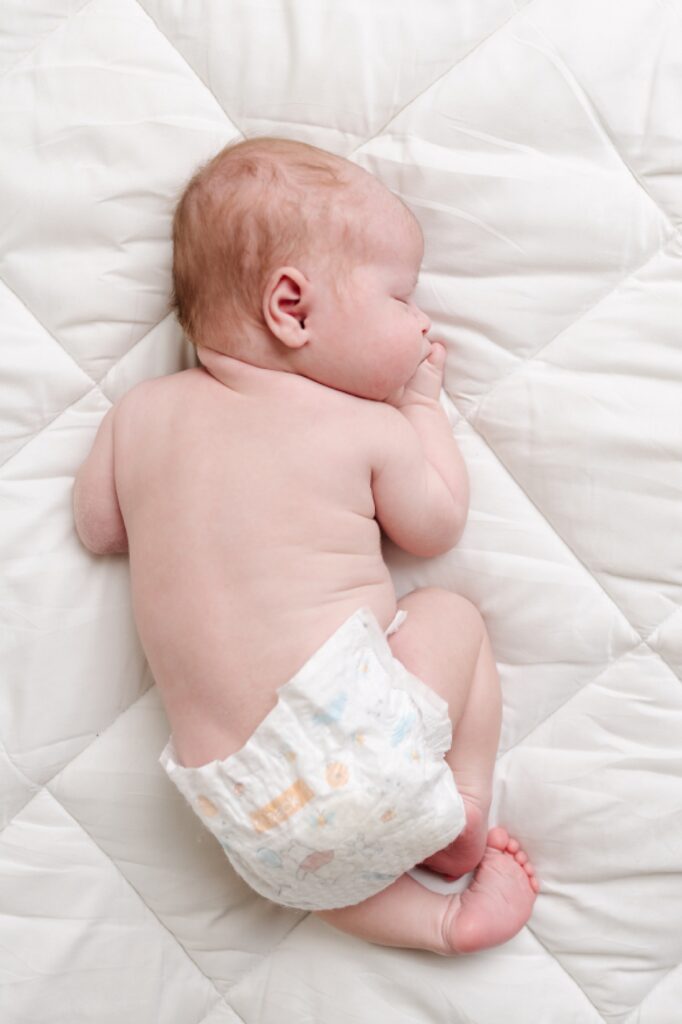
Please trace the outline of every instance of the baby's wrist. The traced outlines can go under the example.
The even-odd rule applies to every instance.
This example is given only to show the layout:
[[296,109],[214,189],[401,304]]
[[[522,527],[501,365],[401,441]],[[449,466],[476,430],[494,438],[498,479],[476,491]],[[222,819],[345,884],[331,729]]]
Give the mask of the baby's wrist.
[[416,412],[419,416],[424,411],[432,415],[444,415],[442,408],[438,399],[423,395],[414,392],[412,393],[403,395],[399,405],[396,407],[404,414],[408,415],[412,412]]

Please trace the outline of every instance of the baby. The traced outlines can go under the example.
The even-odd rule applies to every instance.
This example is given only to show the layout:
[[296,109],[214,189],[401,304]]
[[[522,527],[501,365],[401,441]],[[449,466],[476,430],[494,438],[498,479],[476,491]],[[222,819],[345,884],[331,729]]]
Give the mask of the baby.
[[[173,226],[173,306],[203,365],[136,385],[106,415],[74,485],[74,516],[80,539],[90,551],[104,555],[128,551],[136,625],[173,731],[159,761],[236,868],[255,891],[282,905],[316,912],[328,923],[373,942],[452,955],[504,943],[528,921],[539,886],[529,859],[503,828],[488,829],[494,763],[499,739],[501,700],[495,661],[481,616],[470,602],[446,590],[425,587],[397,600],[381,551],[381,531],[409,553],[428,558],[451,549],[462,533],[468,509],[467,473],[439,399],[446,350],[427,336],[432,324],[412,298],[425,248],[420,226],[408,207],[368,172],[326,151],[285,139],[259,138],[226,147],[194,175],[178,203]],[[410,872],[416,864],[453,879],[476,869],[470,886],[460,893],[441,894],[421,885]]]

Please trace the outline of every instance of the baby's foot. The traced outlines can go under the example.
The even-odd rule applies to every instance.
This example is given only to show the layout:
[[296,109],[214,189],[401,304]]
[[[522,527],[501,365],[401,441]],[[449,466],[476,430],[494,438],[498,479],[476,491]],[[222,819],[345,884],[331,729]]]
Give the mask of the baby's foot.
[[529,919],[539,886],[533,867],[515,839],[510,838],[506,830],[498,827],[488,833],[486,851],[470,885],[464,892],[451,897],[443,919],[442,931],[446,953],[468,953],[500,944],[512,938]]
[[471,871],[480,863],[486,848],[486,838],[488,830],[488,816],[489,802],[485,804],[474,797],[462,794],[466,815],[466,824],[464,830],[451,844],[430,856],[418,865],[443,875],[446,881],[451,881]]

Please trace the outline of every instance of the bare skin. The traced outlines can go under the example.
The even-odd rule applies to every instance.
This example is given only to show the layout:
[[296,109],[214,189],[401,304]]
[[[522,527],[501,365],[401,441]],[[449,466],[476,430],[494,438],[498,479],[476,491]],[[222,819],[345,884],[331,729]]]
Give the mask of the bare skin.
[[83,543],[98,554],[129,551],[133,605],[138,631],[168,717],[180,761],[191,767],[237,752],[275,703],[279,688],[357,608],[367,605],[385,630],[399,607],[409,611],[405,623],[389,640],[394,655],[448,702],[454,741],[446,757],[465,803],[468,824],[454,844],[428,858],[424,866],[454,878],[478,868],[470,887],[459,896],[435,895],[407,875],[360,905],[319,913],[329,924],[372,941],[451,954],[484,948],[510,939],[528,919],[539,886],[528,858],[504,829],[487,830],[493,770],[499,737],[501,702],[495,661],[481,616],[467,600],[436,588],[417,590],[398,601],[380,549],[380,526],[399,546],[426,557],[452,548],[463,530],[468,504],[468,483],[463,461],[438,401],[445,351],[426,337],[431,323],[410,298],[424,251],[420,231],[387,191],[382,199],[372,178],[377,214],[375,247],[342,300],[332,300],[327,283],[310,268],[283,267],[273,274],[262,302],[267,329],[252,339],[254,363],[199,347],[203,367],[142,383],[123,397],[104,419],[90,455],[77,474],[74,496],[75,521]]

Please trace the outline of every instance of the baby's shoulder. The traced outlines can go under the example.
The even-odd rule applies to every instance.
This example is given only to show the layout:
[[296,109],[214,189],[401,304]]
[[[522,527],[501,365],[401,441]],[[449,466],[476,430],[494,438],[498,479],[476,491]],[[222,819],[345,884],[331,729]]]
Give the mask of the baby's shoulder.
[[127,436],[133,438],[143,436],[140,432],[173,416],[174,411],[178,414],[181,409],[187,410],[193,395],[198,394],[202,386],[200,381],[201,371],[192,369],[175,373],[142,380],[127,391],[115,402],[115,430],[119,437]]
[[192,393],[198,392],[202,387],[202,379],[206,376],[201,369],[193,368],[175,373],[145,379],[132,386],[116,403],[117,408],[133,409],[138,406],[152,402],[156,404],[162,404],[175,401],[180,397],[187,397]]

